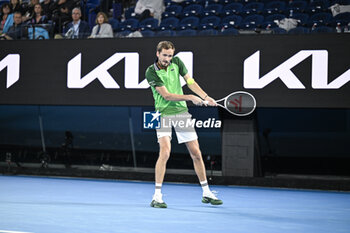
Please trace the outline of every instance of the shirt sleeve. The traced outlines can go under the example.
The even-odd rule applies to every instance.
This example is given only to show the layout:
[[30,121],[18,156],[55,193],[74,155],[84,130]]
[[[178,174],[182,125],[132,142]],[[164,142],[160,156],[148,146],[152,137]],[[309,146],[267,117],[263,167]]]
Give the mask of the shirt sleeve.
[[148,82],[150,86],[154,87],[155,88],[157,86],[164,86],[164,84],[162,80],[158,77],[155,71],[149,68],[146,71],[145,75]]
[[174,63],[178,65],[179,69],[179,72],[181,76],[185,76],[188,72],[188,71],[185,65],[179,57],[174,57],[173,60]]

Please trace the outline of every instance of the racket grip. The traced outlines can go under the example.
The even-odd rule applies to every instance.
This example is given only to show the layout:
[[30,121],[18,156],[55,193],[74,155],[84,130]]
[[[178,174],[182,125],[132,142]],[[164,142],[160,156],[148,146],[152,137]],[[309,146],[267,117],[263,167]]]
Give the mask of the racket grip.
[[209,102],[207,101],[203,101],[203,104],[207,105]]

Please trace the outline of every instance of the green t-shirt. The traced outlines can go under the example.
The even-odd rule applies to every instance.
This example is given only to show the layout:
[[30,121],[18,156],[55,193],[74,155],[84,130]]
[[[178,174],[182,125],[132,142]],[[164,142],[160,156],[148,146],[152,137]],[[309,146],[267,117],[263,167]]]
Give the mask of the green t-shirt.
[[154,87],[161,86],[165,86],[169,93],[183,95],[182,87],[180,81],[180,75],[183,76],[187,74],[188,72],[183,62],[178,57],[174,57],[169,65],[166,70],[159,68],[156,63],[148,67],[146,71],[146,78],[152,89],[153,95],[155,102],[155,108],[163,115],[173,115],[188,111],[188,109],[185,101],[168,101],[163,98],[157,91]]

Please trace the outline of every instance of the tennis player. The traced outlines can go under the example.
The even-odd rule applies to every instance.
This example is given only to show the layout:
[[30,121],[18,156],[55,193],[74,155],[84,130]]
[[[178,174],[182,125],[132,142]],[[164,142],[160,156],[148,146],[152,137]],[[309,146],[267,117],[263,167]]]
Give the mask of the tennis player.
[[[192,119],[188,111],[186,101],[190,101],[194,104],[200,106],[204,104],[203,100],[210,106],[216,106],[216,101],[207,95],[189,74],[183,62],[177,57],[173,57],[175,50],[173,43],[169,41],[161,41],[157,46],[156,56],[157,56],[155,63],[149,66],[146,71],[146,78],[151,87],[155,103],[155,109],[160,112],[162,118],[166,118],[166,122],[180,120]],[[199,146],[198,139],[195,129],[190,127],[185,128],[178,124],[173,124],[177,137],[179,143],[185,143],[193,161],[195,171],[199,179],[203,191],[202,202],[220,206],[223,202],[214,195],[209,188],[206,176],[206,171]],[[162,125],[161,129],[157,129],[157,136],[160,149],[158,159],[155,168],[155,192],[151,203],[151,207],[162,208],[167,208],[167,204],[163,201],[161,189],[166,169],[166,164],[170,156],[171,149],[172,127],[163,127]],[[180,81],[180,75],[185,79],[190,90],[197,95],[184,95]]]

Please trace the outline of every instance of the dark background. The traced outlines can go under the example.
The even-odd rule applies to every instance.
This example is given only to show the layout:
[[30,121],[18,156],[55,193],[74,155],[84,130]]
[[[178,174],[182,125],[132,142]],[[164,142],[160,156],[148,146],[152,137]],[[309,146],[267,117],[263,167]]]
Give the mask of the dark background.
[[[136,90],[124,88],[124,61],[119,62],[108,71],[122,88],[118,89],[105,89],[97,79],[82,89],[67,89],[67,62],[78,54],[82,52],[82,77],[116,52],[138,52],[140,57],[139,64],[139,78],[143,81],[145,68],[154,62],[156,44],[161,40],[156,38],[129,38],[127,39],[16,41],[3,41],[0,45],[0,60],[9,54],[20,54],[20,80],[6,90],[6,68],[0,72],[0,161],[4,161],[7,152],[11,152],[14,160],[21,162],[40,162],[42,150],[39,122],[39,116],[42,117],[46,146],[51,158],[51,163],[67,163],[67,155],[62,146],[65,141],[65,132],[70,131],[74,137],[74,148],[69,155],[71,164],[94,165],[108,164],[116,166],[133,166],[133,160],[131,136],[132,131],[138,167],[153,167],[157,158],[158,148],[155,132],[142,130],[142,111],[152,109],[153,99],[150,89]],[[332,35],[271,35],[228,37],[171,38],[176,47],[176,53],[183,51],[193,51],[193,67],[194,77],[203,89],[215,98],[221,98],[234,91],[244,90],[253,94],[257,101],[257,109],[249,118],[256,122],[256,132],[258,136],[258,149],[264,174],[274,173],[350,175],[350,150],[348,145],[350,141],[350,84],[348,83],[336,90],[316,90],[311,88],[311,56],[291,70],[307,88],[300,90],[290,90],[280,80],[276,80],[264,88],[257,90],[243,88],[243,61],[259,49],[261,54],[260,76],[264,75],[294,55],[301,50],[323,49],[328,51],[329,83],[349,68],[350,34]],[[198,131],[201,148],[207,169],[221,170],[221,131]],[[192,169],[193,165],[184,145],[177,145],[176,136],[172,138],[172,157],[168,164],[170,168]],[[213,117],[224,121],[236,118],[223,110],[215,108],[194,107],[189,103],[191,113],[197,118],[205,119]]]
[[[294,55],[301,50],[327,50],[329,54],[328,75],[330,82],[349,69],[350,35],[345,34],[333,35],[279,35],[228,37],[171,38],[176,47],[176,53],[182,51],[193,51],[193,61],[194,77],[202,87],[216,99],[221,98],[234,91],[241,90],[248,91],[254,95],[257,100],[257,107],[330,108],[350,108],[350,87],[349,82],[337,90],[317,90],[311,88],[311,56],[296,66],[292,70],[307,89],[298,90],[288,89],[279,78],[261,90],[243,89],[243,64],[244,60],[260,49],[260,76],[264,75]],[[67,89],[67,62],[81,52],[82,54],[82,77],[117,52],[139,52],[139,77],[141,82],[144,78],[144,73],[148,65],[152,64],[155,58],[155,48],[160,39],[156,38],[128,39],[84,40],[84,44],[79,40],[18,41],[1,41],[0,60],[9,54],[20,54],[20,80],[8,89],[6,89],[6,73],[5,69],[0,72],[0,104],[71,105],[98,105],[153,106],[153,100],[149,89],[139,90],[124,88],[124,61],[120,62],[113,67],[109,71],[121,88],[117,89],[105,89],[97,79],[82,89]]]

